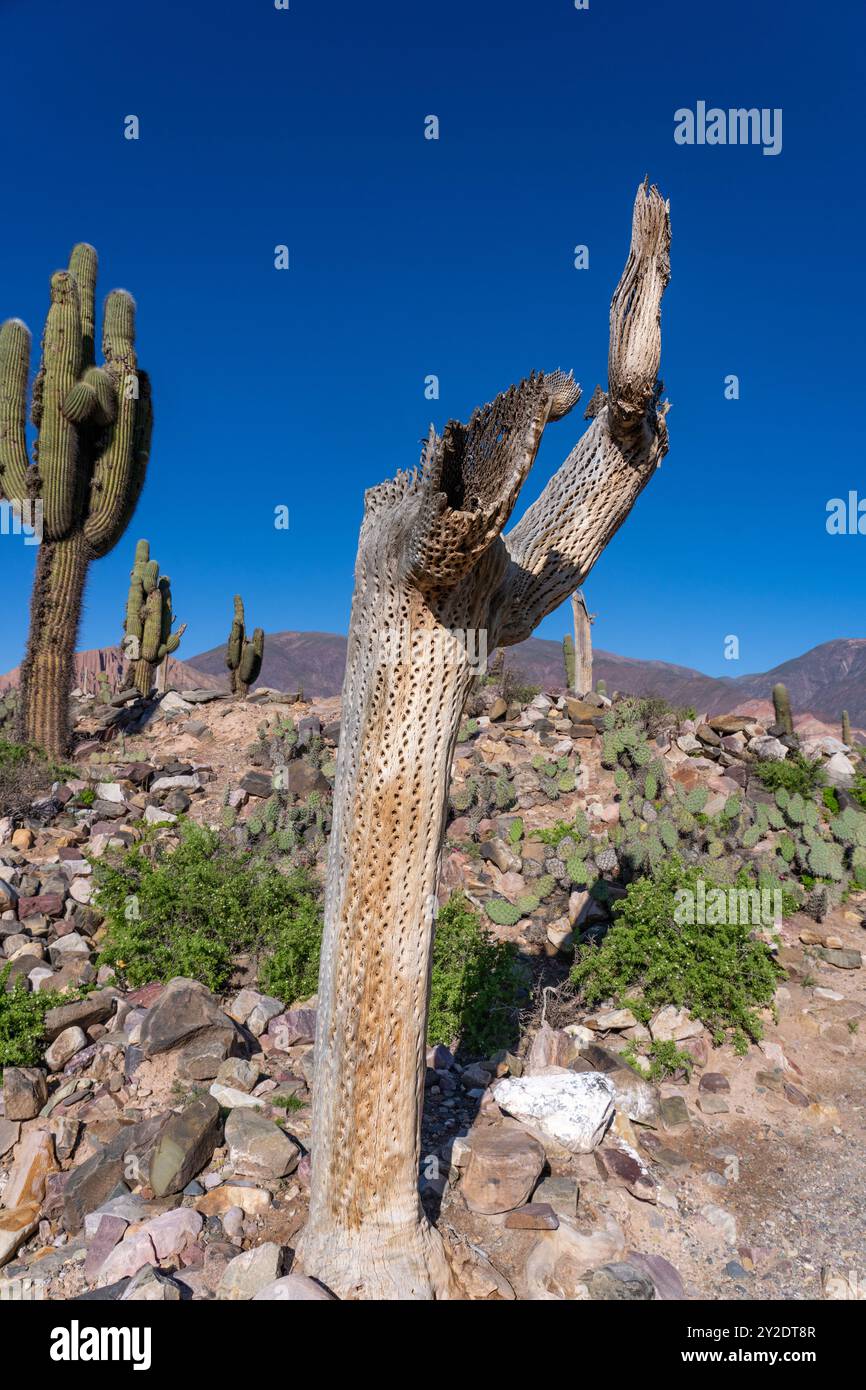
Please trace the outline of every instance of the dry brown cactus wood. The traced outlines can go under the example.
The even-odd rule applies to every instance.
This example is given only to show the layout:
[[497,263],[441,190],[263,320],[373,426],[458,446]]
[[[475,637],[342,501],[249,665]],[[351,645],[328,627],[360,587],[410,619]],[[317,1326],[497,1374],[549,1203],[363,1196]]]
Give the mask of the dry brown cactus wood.
[[418,472],[404,473],[367,492],[357,555],[326,890],[313,1113],[311,1207],[300,1253],[304,1268],[343,1298],[420,1299],[460,1297],[441,1236],[423,1215],[418,1190],[428,988],[436,890],[451,764],[464,703],[475,674],[468,632],[487,634],[487,650],[521,641],[580,585],[668,451],[660,381],[660,302],[669,278],[669,207],[656,188],[643,184],[636,195],[629,257],[611,304],[608,387],[585,434],[517,526],[503,533],[548,422],[568,415],[581,393],[570,374],[533,375],[474,413],[467,426],[451,421],[440,438],[431,430]]
[[573,623],[574,629],[574,691],[583,696],[592,690],[593,680],[592,671],[593,667],[591,626],[596,615],[588,613],[585,597],[582,590],[577,590],[572,596]]

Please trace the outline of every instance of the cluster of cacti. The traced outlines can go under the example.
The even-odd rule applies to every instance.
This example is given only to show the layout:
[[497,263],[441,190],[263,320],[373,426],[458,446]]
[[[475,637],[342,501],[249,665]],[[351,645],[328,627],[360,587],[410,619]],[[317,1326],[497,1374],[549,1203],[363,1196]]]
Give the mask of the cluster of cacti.
[[0,495],[19,507],[36,508],[34,519],[41,527],[27,651],[21,672],[21,737],[59,756],[67,753],[70,742],[69,699],[74,681],[74,655],[88,564],[111,550],[125,531],[141,492],[149,453],[152,420],[148,379],[138,371],[134,343],[134,301],[125,291],[110,292],[105,303],[102,342],[104,365],[95,365],[95,291],[97,256],[91,245],[74,246],[67,269],[51,277],[51,300],[42,340],[42,361],[33,386],[31,420],[36,432],[30,465],[25,431],[31,334],[20,320],[8,320],[0,329]]
[[501,897],[490,898],[485,904],[486,913],[495,924],[505,926],[515,925],[521,919],[532,915],[556,887],[556,879],[551,875],[545,874],[536,879],[532,891],[521,894],[513,903]]
[[242,598],[236,594],[234,598],[234,616],[226,649],[226,663],[231,675],[231,688],[234,693],[245,697],[250,687],[258,678],[261,670],[264,647],[264,630],[259,628],[254,629],[252,640],[245,636],[245,618]]
[[548,758],[543,755],[537,755],[532,759],[531,766],[538,776],[540,789],[549,800],[556,801],[561,796],[576,791],[577,779],[572,757],[565,754],[553,759]]
[[784,684],[778,683],[773,687],[772,696],[775,714],[776,727],[780,734],[791,736],[794,732],[794,727],[789,694]]
[[465,779],[462,784],[454,789],[450,796],[450,807],[456,816],[469,816],[470,834],[476,834],[481,821],[486,818],[493,817],[513,808],[517,800],[516,788],[507,771],[503,769],[482,769]]
[[312,863],[324,844],[331,828],[330,797],[312,791],[304,802],[293,802],[282,792],[276,790],[269,798],[257,804],[251,815],[241,823],[228,805],[224,808],[223,823],[232,830],[235,841],[245,847],[267,853],[273,852],[290,857],[293,863],[306,866]]
[[171,631],[175,616],[172,611],[171,590],[169,576],[160,576],[158,563],[150,559],[149,541],[139,540],[136,547],[134,564],[130,576],[121,649],[128,663],[127,686],[136,688],[143,696],[148,696],[154,687],[156,670],[178,647],[187,624],[182,624],[176,632]]

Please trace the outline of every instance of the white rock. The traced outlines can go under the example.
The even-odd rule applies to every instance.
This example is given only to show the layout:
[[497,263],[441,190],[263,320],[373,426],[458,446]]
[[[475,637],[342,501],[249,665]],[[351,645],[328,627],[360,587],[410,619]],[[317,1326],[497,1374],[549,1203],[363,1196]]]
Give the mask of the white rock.
[[72,1026],[63,1030],[54,1040],[47,1049],[45,1053],[45,1060],[50,1071],[56,1073],[60,1071],[72,1057],[88,1045],[88,1040],[83,1030],[77,1026]]
[[124,791],[118,783],[97,783],[96,788],[96,795],[99,800],[116,803],[122,803],[125,799]]
[[851,785],[856,771],[854,765],[845,753],[837,752],[824,765],[823,770],[829,785],[845,788]]
[[177,820],[177,816],[162,808],[150,805],[145,808],[144,818],[148,823],[155,824],[170,824]]
[[603,1074],[596,1072],[575,1073],[567,1071],[518,1078],[504,1078],[493,1087],[493,1095],[498,1105],[542,1139],[552,1139],[573,1153],[589,1153],[597,1146],[609,1124],[614,1111],[614,1090],[612,1084]]
[[79,933],[74,931],[57,938],[49,944],[49,954],[52,962],[61,964],[69,959],[81,957],[89,958],[91,954],[91,944]]
[[265,1288],[278,1281],[284,1258],[282,1247],[273,1242],[266,1242],[236,1256],[228,1262],[219,1281],[217,1296],[218,1300],[249,1301]]
[[766,761],[783,761],[787,756],[788,748],[778,739],[769,735],[759,735],[749,739],[747,748],[756,755],[759,760]]
[[86,877],[77,877],[71,880],[69,888],[69,892],[72,899],[80,904],[89,904],[93,893],[93,887],[90,879]]
[[225,1108],[232,1109],[240,1107],[263,1108],[265,1102],[237,1089],[214,1082],[210,1088],[210,1094]]
[[177,692],[172,690],[167,692],[162,698],[160,703],[160,707],[163,712],[189,712],[194,708],[192,704],[182,699]]
[[676,743],[678,748],[685,753],[701,751],[703,746],[697,738],[691,733],[685,733],[677,738]]
[[711,1226],[720,1231],[728,1244],[732,1245],[736,1244],[737,1234],[736,1220],[732,1215],[716,1205],[709,1204],[701,1208],[701,1215]]
[[666,1006],[655,1014],[648,1024],[654,1041],[679,1041],[698,1036],[703,1032],[704,1026],[700,1020],[693,1019],[685,1008],[678,1009],[673,1006]]
[[176,789],[185,790],[199,790],[202,786],[201,778],[196,774],[180,774],[169,776],[163,776],[155,780],[151,785],[150,790],[154,792]]

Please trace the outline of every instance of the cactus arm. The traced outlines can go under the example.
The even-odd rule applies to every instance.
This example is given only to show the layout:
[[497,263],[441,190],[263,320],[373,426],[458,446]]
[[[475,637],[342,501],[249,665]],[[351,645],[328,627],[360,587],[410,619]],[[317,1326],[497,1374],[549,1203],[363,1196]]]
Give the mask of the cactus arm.
[[64,539],[73,528],[81,480],[78,474],[78,439],[76,427],[65,414],[64,406],[80,375],[82,350],[80,309],[76,280],[67,270],[53,274],[51,281],[51,302],[44,331],[39,410],[38,468],[42,487],[44,537],[49,540]]
[[488,645],[507,645],[527,638],[540,621],[579,587],[606,545],[621,525],[667,451],[666,404],[659,401],[660,317],[662,296],[669,277],[670,222],[668,205],[655,187],[640,186],[635,203],[630,254],[611,303],[608,398],[574,449],[524,516],[503,538],[508,560],[503,579],[492,603]]
[[74,246],[69,259],[69,271],[74,277],[78,287],[79,296],[81,343],[81,367],[86,370],[95,364],[95,292],[98,264],[98,258],[95,249],[87,243],[79,243]]
[[103,333],[103,349],[107,373],[113,384],[117,408],[114,424],[108,444],[94,468],[90,513],[84,524],[84,533],[96,556],[102,556],[112,549],[122,534],[127,512],[130,489],[137,471],[136,454],[137,433],[136,426],[140,392],[134,343],[135,303],[125,291],[113,291],[106,300]]
[[132,466],[127,494],[124,500],[116,528],[116,536],[109,536],[110,543],[106,549],[94,548],[98,558],[112,548],[124,533],[135,511],[145,480],[150,451],[153,421],[150,380],[146,372],[138,371],[139,397],[136,408]]
[[28,496],[29,460],[26,439],[26,407],[31,341],[29,330],[20,320],[12,319],[0,326],[0,495],[9,501],[22,500]]

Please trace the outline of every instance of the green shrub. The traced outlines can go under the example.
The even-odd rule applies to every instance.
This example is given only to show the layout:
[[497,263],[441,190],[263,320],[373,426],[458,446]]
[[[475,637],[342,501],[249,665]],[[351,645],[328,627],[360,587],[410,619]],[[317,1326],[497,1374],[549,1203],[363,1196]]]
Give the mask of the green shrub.
[[263,984],[287,1002],[315,991],[321,935],[320,913],[313,884],[301,870],[287,876],[245,851],[226,850],[215,832],[190,824],[183,827],[179,844],[172,849],[154,849],[152,858],[138,845],[113,865],[103,861],[96,863],[97,904],[106,916],[107,931],[100,962],[110,965],[133,988],[154,980],[168,980],[177,975],[196,978],[215,991],[225,988],[232,974],[234,957],[249,952],[259,958]]
[[440,910],[436,921],[431,978],[428,1044],[458,1045],[465,1053],[485,1056],[511,1044],[516,1036],[517,1008],[524,986],[517,964],[516,948],[510,943],[497,942],[483,926],[462,893],[455,893]]
[[[657,1041],[650,1043],[641,1054],[634,1042],[630,1042],[624,1050],[622,1055],[627,1062],[652,1080],[661,1080],[683,1070],[690,1079],[695,1062],[694,1056],[679,1048],[675,1041]],[[647,1058],[650,1064],[648,1070],[635,1065],[639,1055]]]
[[756,1010],[771,1003],[781,971],[764,943],[751,939],[751,926],[744,924],[677,923],[677,890],[695,891],[702,871],[673,858],[660,867],[654,879],[641,878],[628,885],[626,897],[614,906],[615,921],[600,946],[582,949],[570,976],[589,1006],[612,997],[620,1006],[631,1006],[638,995],[644,1006],[655,1009],[670,1005],[684,1007],[711,1030],[717,1043],[730,1033],[736,1046],[744,1049],[747,1037],[759,1039],[763,1031]]
[[823,784],[823,773],[820,759],[809,761],[800,752],[792,751],[784,760],[760,762],[753,766],[753,773],[768,790],[775,791],[782,789],[793,794],[799,793],[802,797],[810,797]]
[[47,990],[31,993],[21,980],[16,981],[12,990],[7,992],[6,988],[12,965],[7,965],[0,972],[0,1075],[6,1066],[33,1066],[41,1063],[46,1042],[44,1035],[44,1019],[48,1010],[60,1003],[66,1003],[80,996],[77,992],[62,994]]

